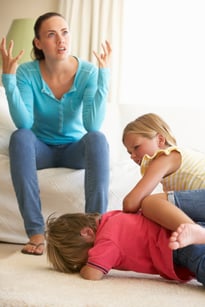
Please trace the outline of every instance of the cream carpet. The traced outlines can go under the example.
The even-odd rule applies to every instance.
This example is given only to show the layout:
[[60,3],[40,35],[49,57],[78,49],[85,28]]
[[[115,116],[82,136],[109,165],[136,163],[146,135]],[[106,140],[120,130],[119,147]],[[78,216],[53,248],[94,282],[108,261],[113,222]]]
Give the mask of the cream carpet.
[[113,271],[101,281],[88,281],[84,280],[77,274],[73,275],[56,272],[51,269],[48,264],[45,255],[39,257],[26,255],[20,253],[21,245],[0,243],[0,307],[22,307],[26,306],[33,307],[106,307],[143,307],[147,306],[158,307],[176,307],[180,306],[199,307],[205,306],[205,288],[194,280],[186,284],[180,284],[162,279],[158,276],[145,275],[128,272]]

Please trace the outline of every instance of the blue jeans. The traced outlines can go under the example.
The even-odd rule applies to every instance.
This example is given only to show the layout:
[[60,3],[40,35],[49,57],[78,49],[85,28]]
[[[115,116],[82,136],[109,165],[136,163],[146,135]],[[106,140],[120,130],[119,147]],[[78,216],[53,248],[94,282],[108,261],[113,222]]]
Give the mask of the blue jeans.
[[44,220],[41,211],[41,204],[38,181],[37,174],[37,170],[48,168],[63,167],[75,169],[85,169],[85,177],[84,181],[85,195],[85,212],[97,212],[102,213],[106,212],[108,203],[109,169],[109,146],[105,137],[101,132],[90,132],[84,135],[78,142],[62,145],[48,145],[39,140],[31,130],[25,129],[19,129],[14,132],[11,137],[9,146],[11,175],[19,206],[20,211],[23,218],[26,232],[29,237],[35,234],[44,233]]
[[[195,276],[198,281],[204,285],[205,285],[205,244],[203,245],[190,245],[186,247],[178,249],[173,252],[173,257],[175,265],[182,266],[188,268]],[[205,189],[200,190],[186,191],[181,191],[173,192],[174,200],[175,205],[185,212],[188,215],[197,223],[204,227],[205,227]]]

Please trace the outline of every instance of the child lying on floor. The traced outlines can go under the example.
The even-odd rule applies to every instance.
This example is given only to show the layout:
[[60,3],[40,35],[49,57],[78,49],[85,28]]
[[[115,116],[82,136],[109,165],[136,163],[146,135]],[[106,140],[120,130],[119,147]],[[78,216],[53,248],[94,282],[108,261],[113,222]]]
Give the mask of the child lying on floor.
[[[47,242],[47,254],[50,262],[54,268],[62,272],[79,272],[83,278],[93,280],[99,280],[112,269],[133,271],[141,273],[156,274],[160,275],[165,278],[183,282],[189,281],[190,279],[195,278],[205,286],[205,228],[198,225],[185,214],[184,214],[176,231],[172,233],[168,230],[144,217],[141,212],[135,213],[125,213],[119,210],[115,210],[102,214],[83,213],[65,214],[59,217],[50,217],[47,222],[47,230],[46,234]],[[193,203],[196,196],[195,191],[189,191],[189,198]],[[192,219],[192,212],[196,222],[195,209],[190,209],[189,214]],[[201,208],[205,213],[205,190],[199,190],[204,192],[204,203]],[[183,199],[183,192],[176,192],[181,195],[180,201]],[[148,200],[153,201],[150,195]],[[187,190],[186,192],[186,202],[187,200]],[[176,210],[180,210],[176,206]]]

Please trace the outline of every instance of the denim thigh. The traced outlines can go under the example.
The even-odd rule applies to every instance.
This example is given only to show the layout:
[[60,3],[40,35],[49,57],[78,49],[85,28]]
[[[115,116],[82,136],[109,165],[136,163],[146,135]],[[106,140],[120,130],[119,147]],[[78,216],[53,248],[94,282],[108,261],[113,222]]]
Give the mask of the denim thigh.
[[172,192],[168,192],[168,200],[172,202],[183,211],[196,222],[205,222],[205,189],[201,189],[197,190],[177,191]]
[[185,267],[191,271],[194,275],[197,280],[198,281],[204,285],[205,285],[205,245],[189,245],[189,246],[175,250],[173,253],[173,258],[175,265]]

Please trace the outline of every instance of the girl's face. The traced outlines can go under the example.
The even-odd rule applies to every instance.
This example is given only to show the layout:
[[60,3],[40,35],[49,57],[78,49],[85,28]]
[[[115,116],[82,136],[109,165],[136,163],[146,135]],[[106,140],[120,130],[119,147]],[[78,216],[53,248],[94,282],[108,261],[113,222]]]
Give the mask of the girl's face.
[[165,139],[162,135],[158,134],[154,137],[155,138],[150,139],[139,134],[131,133],[129,133],[125,135],[124,140],[124,144],[126,148],[128,153],[129,153],[132,160],[139,165],[141,165],[142,160],[145,154],[150,155],[148,156],[153,156],[154,154],[157,150],[166,148],[165,143]]
[[49,58],[53,60],[57,58],[58,59],[63,59],[68,57],[69,51],[70,35],[67,23],[66,22],[62,17],[56,16],[54,16],[42,22],[42,24],[39,33],[39,39],[35,38],[35,44],[38,49],[42,50],[45,56],[45,58]]

